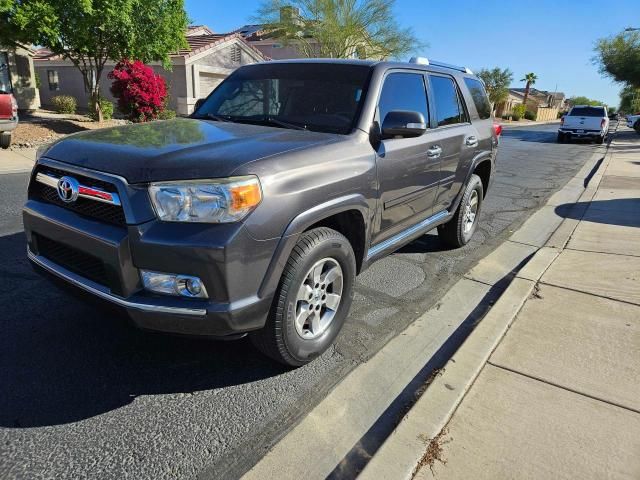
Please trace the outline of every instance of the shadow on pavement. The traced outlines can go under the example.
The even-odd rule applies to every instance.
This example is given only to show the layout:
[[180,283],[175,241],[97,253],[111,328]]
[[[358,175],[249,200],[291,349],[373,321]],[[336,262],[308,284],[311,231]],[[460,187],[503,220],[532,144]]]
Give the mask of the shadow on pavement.
[[636,198],[632,199],[622,199],[602,200],[587,202],[582,202],[560,205],[555,208],[555,213],[560,216],[566,218],[571,218],[590,222],[629,227],[636,227],[640,228],[640,199]]
[[0,283],[10,287],[0,292],[0,369],[1,373],[0,425],[9,429],[64,424],[95,416],[129,404],[139,395],[178,393],[189,394],[194,391],[209,390],[256,381],[287,372],[286,368],[267,359],[254,350],[246,339],[227,342],[153,334],[134,329],[123,317],[83,303],[53,287],[50,283],[32,271],[25,254],[26,244],[23,233],[0,237],[0,248],[3,260],[0,266]]

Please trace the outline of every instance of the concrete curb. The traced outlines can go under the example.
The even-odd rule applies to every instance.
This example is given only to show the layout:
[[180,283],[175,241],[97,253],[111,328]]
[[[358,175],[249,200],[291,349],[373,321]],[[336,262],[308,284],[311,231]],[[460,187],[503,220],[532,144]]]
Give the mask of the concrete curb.
[[[585,189],[583,180],[597,163],[602,154],[594,154],[576,176],[550,198],[546,205],[528,219],[508,241],[535,247],[535,252],[492,308],[445,366],[443,375],[437,377],[376,453],[360,475],[359,479],[412,479],[427,449],[429,441],[437,437],[446,425],[518,314],[525,302],[534,291],[536,284],[557,257],[572,235],[586,209],[581,202],[589,202],[595,194],[611,157],[612,151],[608,149],[601,164]],[[558,205],[577,204],[582,211],[578,216],[572,211],[571,218],[562,218],[552,213]]]

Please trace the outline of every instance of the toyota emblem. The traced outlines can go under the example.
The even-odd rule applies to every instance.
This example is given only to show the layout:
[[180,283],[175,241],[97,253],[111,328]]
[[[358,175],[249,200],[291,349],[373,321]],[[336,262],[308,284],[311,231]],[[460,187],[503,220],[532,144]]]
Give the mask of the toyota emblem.
[[79,190],[79,184],[77,180],[71,177],[63,176],[58,181],[57,188],[57,192],[60,199],[64,202],[68,203],[73,202],[78,198]]

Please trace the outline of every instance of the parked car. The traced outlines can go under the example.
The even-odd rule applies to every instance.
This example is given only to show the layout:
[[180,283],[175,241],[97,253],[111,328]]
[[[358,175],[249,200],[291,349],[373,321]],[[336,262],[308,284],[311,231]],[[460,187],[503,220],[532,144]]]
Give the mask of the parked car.
[[18,121],[18,106],[15,98],[10,91],[0,90],[0,148],[7,149],[11,145],[12,135],[12,131],[17,127]]
[[636,132],[640,134],[640,113],[638,113],[634,115],[627,115],[626,119],[627,121],[627,126],[636,130]]
[[72,135],[40,152],[31,179],[23,217],[28,243],[28,256],[37,270],[84,293],[123,308],[139,328],[175,333],[233,338],[248,335],[263,353],[287,365],[299,366],[322,354],[335,340],[350,310],[356,275],[381,258],[436,227],[443,242],[458,248],[468,243],[475,232],[484,199],[493,178],[500,127],[495,124],[482,82],[467,69],[416,59],[408,63],[324,60],[289,60],[243,66],[230,75],[200,105],[191,118],[124,126]]
[[617,121],[619,118],[619,114],[617,113],[609,113],[608,118],[611,120]]
[[602,144],[608,134],[610,121],[608,117],[606,107],[602,106],[596,106],[576,105],[570,109],[568,113],[562,118],[557,137],[558,142],[562,142],[569,141],[576,138],[581,139],[590,139]]

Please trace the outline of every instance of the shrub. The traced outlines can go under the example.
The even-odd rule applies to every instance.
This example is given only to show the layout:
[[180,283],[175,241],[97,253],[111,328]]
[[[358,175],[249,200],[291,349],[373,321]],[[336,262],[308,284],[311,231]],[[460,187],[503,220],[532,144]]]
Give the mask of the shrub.
[[511,117],[512,115],[512,119],[516,121],[521,119],[524,116],[526,108],[525,105],[520,104],[513,107]]
[[159,113],[157,118],[160,120],[165,120],[172,119],[176,118],[176,112],[173,110],[169,109],[165,109],[160,112]]
[[76,112],[77,102],[75,98],[71,96],[67,95],[59,95],[55,96],[51,99],[54,109],[57,113],[68,114],[72,114]]
[[534,120],[536,119],[536,115],[534,112],[530,111],[526,111],[524,115],[524,118],[528,120]]
[[118,100],[118,109],[132,121],[137,122],[143,122],[155,119],[163,111],[167,95],[166,85],[164,79],[154,72],[152,68],[138,60],[132,61],[125,59],[117,63],[113,71],[109,73],[108,78],[112,80],[111,92]]
[[[110,120],[113,115],[114,107],[113,103],[101,97],[99,101],[100,106],[103,116],[103,120]],[[89,116],[92,120],[96,121],[98,120],[97,115],[93,107],[93,103],[90,101],[88,106],[89,110]]]

